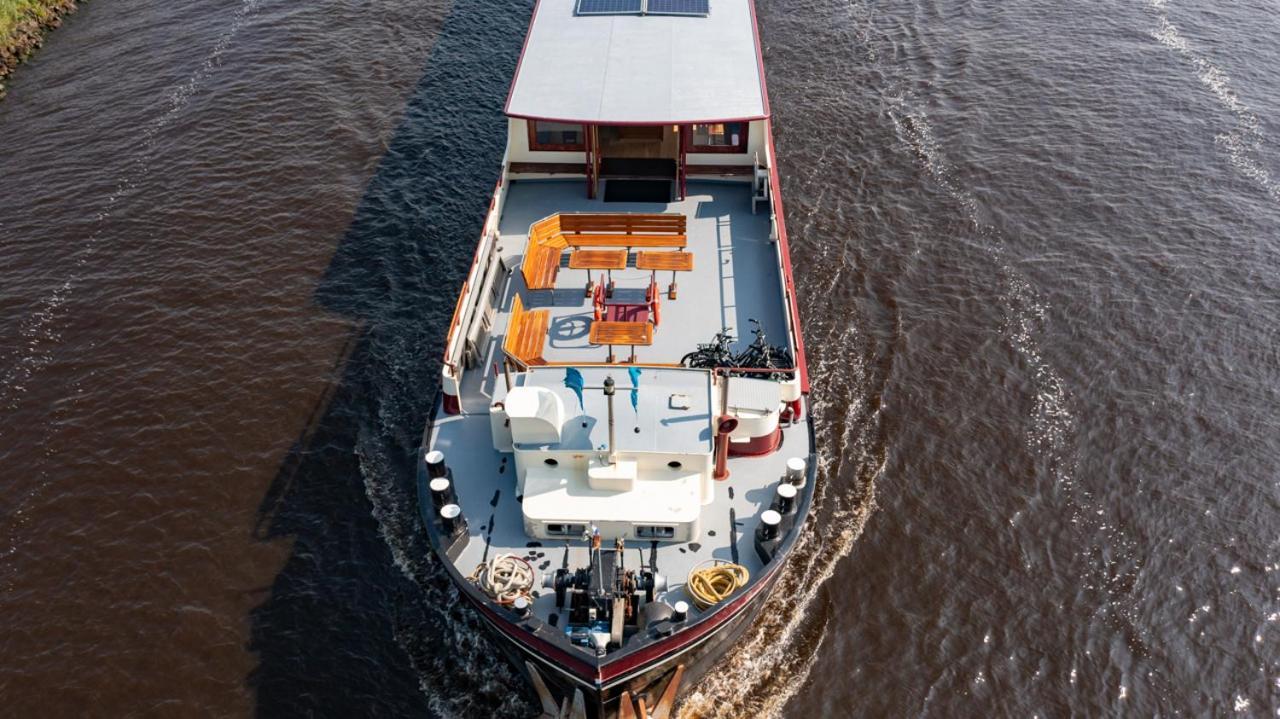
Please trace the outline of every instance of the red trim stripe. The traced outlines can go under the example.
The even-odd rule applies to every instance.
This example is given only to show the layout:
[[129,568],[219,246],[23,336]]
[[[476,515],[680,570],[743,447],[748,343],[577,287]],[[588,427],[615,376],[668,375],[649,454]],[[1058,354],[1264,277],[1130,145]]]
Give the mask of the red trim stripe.
[[[765,122],[770,160],[770,181],[775,213],[777,218],[779,238],[792,324],[796,340],[796,365],[800,372],[801,386],[802,392],[807,394],[811,390],[806,356],[794,283],[788,235],[786,228],[784,207],[778,170],[779,161],[772,130],[772,118]],[[771,113],[763,56],[756,10],[755,0],[749,0],[757,46],[760,79],[766,113]]]
[[763,58],[761,39],[754,0],[749,0],[749,5],[752,22],[752,26],[757,58],[759,79],[763,106],[766,118],[771,117],[771,108],[767,88],[766,73]]

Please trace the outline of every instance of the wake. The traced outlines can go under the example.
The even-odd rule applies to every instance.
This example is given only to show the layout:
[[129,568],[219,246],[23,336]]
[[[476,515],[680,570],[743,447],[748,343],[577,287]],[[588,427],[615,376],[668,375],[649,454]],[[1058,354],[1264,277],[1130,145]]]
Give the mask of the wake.
[[[70,262],[71,274],[38,302],[36,310],[20,325],[18,342],[6,358],[10,366],[0,377],[0,406],[11,412],[16,410],[21,397],[27,392],[31,381],[52,361],[55,349],[62,341],[62,328],[67,304],[84,278],[105,231],[105,223],[124,199],[128,197],[149,174],[151,160],[161,133],[170,126],[203,85],[212,71],[221,65],[226,51],[257,8],[260,0],[242,0],[226,29],[220,34],[195,71],[182,82],[167,91],[161,113],[145,126],[137,143],[137,150],[117,181],[115,188],[105,199],[104,206],[93,218],[96,226],[75,251]],[[4,428],[0,425],[0,438]]]
[[[885,451],[877,435],[880,409],[870,407],[864,392],[869,382],[865,365],[846,354],[822,358],[812,366],[813,375],[826,378],[810,411],[812,420],[819,424],[817,485],[809,520],[754,625],[712,672],[682,701],[681,718],[778,717],[788,701],[803,687],[818,657],[819,644],[828,620],[826,613],[810,610],[841,559],[849,554],[874,510],[875,483],[885,470]],[[828,347],[857,347],[862,343],[856,326],[850,324]],[[857,476],[854,492],[842,493],[842,487],[832,481],[848,468]],[[852,395],[837,394],[840,387],[850,387]],[[824,335],[816,325],[807,335]]]
[[[150,161],[161,133],[170,126],[202,86],[213,69],[221,64],[223,57],[233,40],[257,8],[259,0],[243,0],[227,27],[206,54],[200,66],[186,80],[170,89],[165,98],[165,110],[144,127],[134,157],[125,168],[114,189],[105,199],[105,207],[94,216],[95,228],[75,251],[70,263],[71,275],[39,301],[36,310],[20,324],[18,342],[6,358],[11,364],[0,376],[0,405],[11,415],[16,411],[31,382],[53,359],[56,348],[61,342],[67,304],[86,275],[105,231],[105,223],[119,205],[150,172]],[[30,521],[30,509],[53,482],[43,469],[36,476],[30,487],[18,498],[5,530],[6,542],[0,553],[0,563],[18,552],[21,537]],[[56,422],[48,421],[39,446],[48,448],[52,443]],[[71,387],[70,404],[59,404],[58,412],[64,412],[78,400],[81,388],[76,384]],[[6,579],[5,590],[12,591],[12,575]],[[4,438],[5,426],[0,423],[0,438]]]
[[1273,200],[1280,201],[1280,187],[1259,159],[1265,138],[1261,128],[1261,121],[1239,97],[1231,85],[1229,76],[1206,56],[1192,47],[1168,17],[1167,0],[1148,0],[1148,6],[1157,15],[1157,27],[1150,33],[1156,41],[1191,64],[1199,81],[1213,94],[1221,107],[1234,115],[1236,126],[1230,132],[1217,135],[1214,141],[1224,149],[1231,163],[1241,174],[1257,183]]
[[[956,181],[924,112],[912,109],[909,95],[897,99],[890,115],[896,127],[931,176],[961,207],[972,230],[987,241],[983,245],[997,268],[1000,280],[1000,303],[1004,309],[1002,335],[1031,373],[1033,391],[1031,421],[1022,439],[1028,451],[1046,462],[1052,479],[1067,499],[1069,520],[1084,536],[1087,547],[1076,552],[1087,573],[1080,578],[1082,587],[1097,594],[1103,609],[1110,609],[1113,619],[1124,619],[1129,627],[1140,627],[1137,607],[1126,589],[1136,584],[1144,566],[1136,541],[1119,527],[1105,520],[1106,507],[1088,487],[1076,481],[1077,462],[1071,455],[1069,443],[1077,432],[1077,422],[1071,408],[1071,400],[1061,373],[1048,360],[1040,342],[1050,308],[1027,279],[1007,261],[1004,238],[998,229],[981,220],[979,200]],[[1074,684],[1077,669],[1072,667],[1070,680]],[[1021,514],[1016,512],[1009,522],[1014,524]]]

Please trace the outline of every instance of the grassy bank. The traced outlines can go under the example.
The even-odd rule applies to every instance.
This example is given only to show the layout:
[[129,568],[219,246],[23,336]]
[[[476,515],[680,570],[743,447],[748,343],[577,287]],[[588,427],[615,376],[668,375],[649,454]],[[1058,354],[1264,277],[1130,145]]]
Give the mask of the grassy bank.
[[44,35],[60,25],[62,17],[75,10],[78,0],[0,0],[0,98],[5,94],[5,81],[15,68],[42,44]]

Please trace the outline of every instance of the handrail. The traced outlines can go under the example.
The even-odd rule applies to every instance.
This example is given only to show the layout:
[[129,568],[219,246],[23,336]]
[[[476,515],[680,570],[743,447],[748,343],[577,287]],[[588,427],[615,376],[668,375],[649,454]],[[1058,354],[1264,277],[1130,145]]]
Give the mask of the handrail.
[[483,278],[478,276],[486,258],[494,245],[499,240],[498,229],[498,221],[500,213],[499,201],[505,184],[507,163],[504,157],[502,166],[503,170],[496,182],[470,268],[460,290],[448,331],[443,356],[443,364],[449,373],[457,375],[459,371],[458,359],[460,355],[462,339],[466,332],[463,321],[472,309],[474,295],[483,284]]

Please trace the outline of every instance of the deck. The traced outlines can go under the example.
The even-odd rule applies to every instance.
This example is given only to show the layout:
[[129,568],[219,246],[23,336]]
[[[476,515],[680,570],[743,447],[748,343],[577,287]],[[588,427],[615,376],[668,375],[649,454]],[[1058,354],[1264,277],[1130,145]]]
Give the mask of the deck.
[[[637,361],[647,363],[678,363],[683,356],[727,326],[739,335],[740,349],[750,342],[749,319],[761,320],[777,345],[785,343],[786,321],[775,243],[771,240],[768,214],[752,215],[749,187],[740,183],[690,182],[686,200],[672,203],[609,203],[585,198],[581,181],[514,181],[509,187],[499,228],[503,256],[508,267],[519,267],[530,224],[557,212],[680,212],[687,216],[688,253],[693,256],[693,271],[676,273],[679,290],[676,300],[668,300],[664,291],[672,280],[671,271],[658,271],[656,279],[662,291],[659,323],[650,346],[636,348]],[[570,268],[568,252],[564,253],[553,290],[527,290],[519,272],[514,272],[504,292],[494,330],[501,335],[515,294],[520,293],[528,310],[548,309],[551,314],[550,331],[542,356],[548,362],[590,363],[607,361],[608,348],[589,344],[588,337],[592,316],[591,300],[584,293],[590,271]],[[643,301],[652,272],[635,268],[636,252],[632,252],[625,270],[612,270],[616,301]],[[591,270],[590,275],[598,280],[603,271]]]
[[[535,541],[524,534],[521,498],[517,497],[514,467],[508,455],[493,450],[488,414],[465,414],[439,418],[432,431],[428,448],[443,451],[456,480],[459,503],[468,522],[469,543],[455,563],[462,575],[470,575],[479,564],[499,554],[510,553],[525,558],[540,572],[552,572],[561,566],[568,545],[570,567],[580,567],[589,564],[589,552],[584,542]],[[687,575],[697,564],[713,558],[742,564],[757,579],[764,568],[755,551],[753,541],[761,510],[767,509],[773,495],[772,488],[784,474],[786,460],[792,456],[808,457],[810,450],[806,419],[784,429],[782,450],[759,458],[738,457],[729,459],[730,478],[715,483],[715,500],[701,509],[701,536],[694,542],[657,545],[657,566],[670,585],[663,597],[670,603],[693,600],[684,590]],[[541,588],[534,599],[533,614],[547,622],[556,611],[554,593]],[[628,546],[637,561],[649,553],[648,543],[630,542]]]
[[[672,272],[660,270],[657,280],[662,292],[661,320],[648,347],[635,347],[639,363],[672,364],[726,327],[746,333],[752,318],[763,322],[774,344],[784,344],[787,329],[778,256],[767,214],[752,215],[749,187],[741,183],[691,182],[686,200],[673,203],[606,203],[585,198],[582,181],[515,181],[508,187],[499,227],[500,251],[510,272],[503,282],[493,332],[482,352],[481,368],[464,374],[460,397],[462,414],[438,417],[429,435],[428,448],[443,451],[455,477],[458,501],[468,522],[470,540],[455,562],[463,576],[497,554],[510,553],[526,558],[541,572],[561,567],[567,548],[570,567],[586,565],[590,555],[583,541],[536,541],[526,535],[512,456],[494,450],[488,413],[492,399],[503,394],[500,364],[510,310],[518,294],[527,310],[548,310],[551,316],[542,358],[549,363],[570,363],[584,367],[605,361],[609,349],[587,342],[593,315],[591,301],[585,294],[588,271],[570,268],[565,252],[553,290],[527,290],[519,269],[530,224],[557,212],[679,212],[687,215],[687,249],[693,259],[693,270],[678,274],[678,299],[666,299]],[[768,507],[789,458],[810,456],[808,417],[782,428],[782,449],[766,456],[729,458],[730,478],[714,483],[714,499],[699,509],[700,536],[690,542],[657,544],[657,567],[670,583],[666,601],[690,600],[684,589],[687,574],[699,563],[715,558],[741,564],[756,578],[764,568],[752,544],[760,513]],[[642,301],[652,272],[635,268],[634,251],[625,270],[614,270],[615,299]],[[557,611],[553,593],[543,589],[534,597],[533,614],[549,622]],[[628,544],[637,560],[651,549],[649,541]],[[629,347],[614,347],[621,358],[629,354]],[[738,339],[738,350],[749,344],[750,336]],[[709,452],[709,437],[693,437],[704,444]]]

